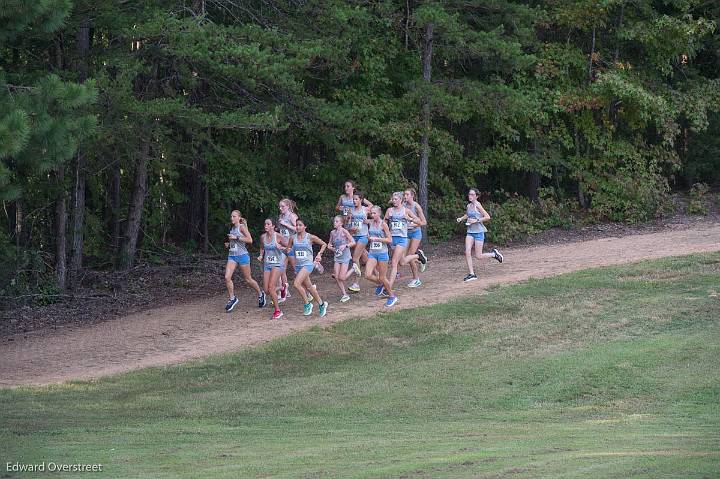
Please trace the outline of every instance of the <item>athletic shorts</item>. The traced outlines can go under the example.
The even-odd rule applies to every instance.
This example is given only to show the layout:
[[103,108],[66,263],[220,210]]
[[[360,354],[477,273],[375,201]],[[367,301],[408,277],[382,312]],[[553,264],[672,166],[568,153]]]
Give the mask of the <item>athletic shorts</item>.
[[354,239],[356,243],[361,243],[365,245],[369,244],[368,243],[368,235],[358,236],[353,235],[353,239]]
[[473,237],[475,241],[479,241],[484,242],[485,237],[485,233],[483,232],[474,233],[468,232],[467,235]]
[[288,257],[293,257],[294,259],[295,255],[295,251],[291,249],[290,251],[286,253],[287,258]]
[[408,245],[408,237],[392,236],[392,247],[394,248],[398,245],[405,247],[409,246]]
[[274,268],[278,269],[282,272],[286,271],[285,270],[285,266],[283,265],[264,265],[263,267],[263,271],[268,272],[269,272]]
[[228,256],[228,261],[233,261],[240,265],[246,265],[250,264],[250,258],[248,253],[237,256]]
[[297,275],[300,271],[300,270],[304,268],[305,269],[310,273],[312,273],[314,269],[314,263],[310,263],[312,264],[300,265],[296,265],[295,268],[295,274]]
[[422,230],[419,228],[413,231],[409,230],[408,231],[408,239],[413,239],[422,240]]
[[370,252],[368,255],[369,260],[370,258],[374,259],[378,262],[389,262],[389,257],[388,253],[383,251],[384,252]]

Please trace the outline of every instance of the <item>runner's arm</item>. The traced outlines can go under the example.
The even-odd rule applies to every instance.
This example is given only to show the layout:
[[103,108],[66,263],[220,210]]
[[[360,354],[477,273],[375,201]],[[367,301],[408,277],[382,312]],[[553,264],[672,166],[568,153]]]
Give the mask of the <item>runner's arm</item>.
[[238,238],[238,240],[247,244],[252,244],[253,240],[251,235],[246,225],[241,223],[240,227],[240,231],[244,234],[242,238]]
[[343,230],[345,231],[345,235],[348,240],[347,248],[349,248],[354,247],[356,243],[353,237],[348,230]]
[[316,262],[320,262],[323,254],[325,250],[328,246],[328,244],[320,238],[314,235],[310,235],[310,239],[312,243],[317,244],[321,246],[319,251],[315,259]]
[[483,216],[482,218],[478,219],[479,222],[483,222],[490,220],[491,218],[490,214],[487,212],[479,202],[478,201],[476,205],[482,214]]
[[260,248],[258,259],[258,261],[262,262],[264,255],[264,242],[263,238],[264,234],[261,234]]
[[288,246],[288,239],[287,239],[281,235],[276,235],[276,240],[279,244],[285,248],[289,247]]
[[426,217],[422,208],[418,203],[416,206],[417,213],[418,211],[417,217],[420,221],[421,222],[416,224],[419,226],[425,226],[427,225],[427,221]]
[[421,221],[420,220],[417,216],[412,213],[407,209],[405,211],[405,218],[418,226],[422,226],[419,222]]
[[388,244],[391,244],[392,242],[391,232],[387,223],[383,222],[382,225],[383,230],[385,234],[385,238],[377,238],[377,242],[378,241]]

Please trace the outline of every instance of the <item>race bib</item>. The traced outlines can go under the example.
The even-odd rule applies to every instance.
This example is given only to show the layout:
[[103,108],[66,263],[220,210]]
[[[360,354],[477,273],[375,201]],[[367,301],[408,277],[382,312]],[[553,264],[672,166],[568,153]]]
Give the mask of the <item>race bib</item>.
[[383,243],[379,241],[372,241],[370,247],[371,250],[378,250],[382,249],[382,247]]
[[275,255],[267,255],[266,258],[266,262],[270,264],[279,264],[279,257]]
[[239,246],[237,243],[233,242],[232,242],[229,249],[231,252],[235,252],[239,250]]
[[344,207],[343,206],[342,211],[343,216],[347,216],[349,212],[349,207]]
[[284,228],[280,228],[280,234],[284,236],[288,236],[290,235],[290,231],[288,229]]
[[405,222],[399,221],[394,220],[390,222],[390,225],[391,229],[396,230],[402,230]]
[[336,249],[334,254],[336,258],[337,257],[343,256],[342,255],[344,251],[339,250],[341,249]]
[[306,250],[296,250],[295,253],[295,257],[298,259],[304,259],[308,258],[309,254],[310,253]]
[[354,220],[350,222],[349,225],[351,229],[361,229],[363,222],[359,220]]

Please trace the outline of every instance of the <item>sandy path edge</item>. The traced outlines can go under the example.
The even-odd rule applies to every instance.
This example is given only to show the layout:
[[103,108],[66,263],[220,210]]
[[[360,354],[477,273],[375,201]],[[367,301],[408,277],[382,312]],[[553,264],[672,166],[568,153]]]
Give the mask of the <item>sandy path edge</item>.
[[[42,330],[18,336],[0,346],[0,387],[50,384],[73,380],[88,380],[146,367],[173,364],[257,345],[317,324],[326,325],[354,317],[370,316],[384,310],[383,303],[367,291],[357,294],[346,304],[339,303],[337,290],[329,275],[315,277],[321,294],[326,292],[330,305],[328,316],[320,319],[315,312],[309,319],[302,316],[302,305],[298,298],[293,297],[282,307],[286,317],[279,321],[270,321],[271,309],[258,310],[253,293],[241,283],[236,285],[241,302],[230,315],[222,311],[226,298],[220,294],[215,298],[133,314],[117,319],[81,327],[67,327],[56,330]],[[505,262],[501,265],[491,259],[475,267],[480,280],[468,284],[461,282],[467,268],[463,256],[433,259],[423,277],[423,286],[416,289],[405,288],[406,279],[399,282],[397,309],[444,302],[450,299],[471,294],[491,285],[515,283],[531,278],[541,278],[583,269],[671,256],[720,250],[720,222],[692,226],[670,225],[664,232],[574,242],[556,246],[535,246],[504,250]],[[224,289],[219,282],[218,293]]]

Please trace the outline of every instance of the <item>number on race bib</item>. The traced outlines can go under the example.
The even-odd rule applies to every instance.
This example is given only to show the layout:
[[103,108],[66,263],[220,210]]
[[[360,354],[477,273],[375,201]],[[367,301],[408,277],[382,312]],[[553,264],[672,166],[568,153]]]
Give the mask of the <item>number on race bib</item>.
[[337,258],[338,257],[342,256],[343,253],[344,252],[339,249],[336,249],[334,254]]
[[350,222],[350,228],[353,229],[360,229],[362,226],[362,221],[356,220],[354,220]]
[[349,208],[347,207],[343,207],[342,212],[343,216],[347,216],[349,212]]
[[395,230],[399,230],[403,229],[403,222],[401,221],[391,221],[391,229]]
[[308,251],[304,250],[296,250],[295,253],[296,258],[299,259],[306,259],[308,256]]
[[382,249],[382,242],[378,241],[372,241],[371,244],[370,249],[373,250],[378,250]]
[[281,228],[280,230],[280,234],[284,236],[289,236],[290,234],[289,230],[285,228]]
[[272,264],[279,264],[279,260],[278,256],[272,255],[267,255],[266,258],[267,263]]

